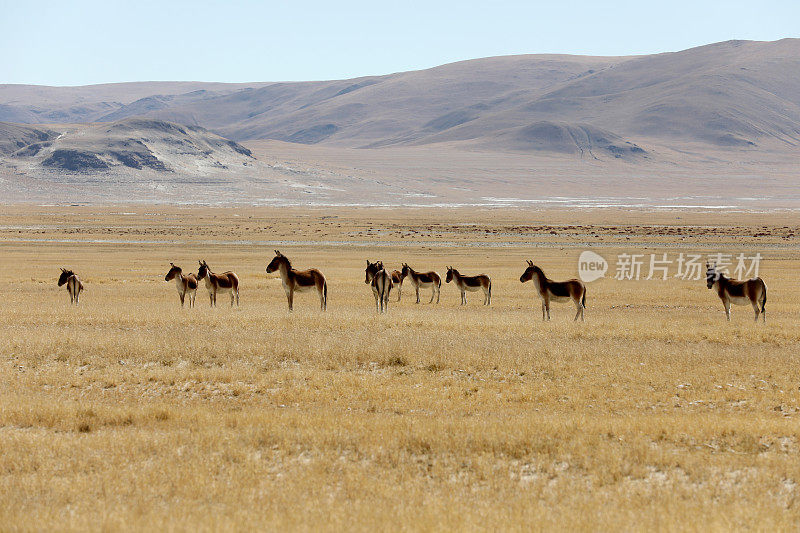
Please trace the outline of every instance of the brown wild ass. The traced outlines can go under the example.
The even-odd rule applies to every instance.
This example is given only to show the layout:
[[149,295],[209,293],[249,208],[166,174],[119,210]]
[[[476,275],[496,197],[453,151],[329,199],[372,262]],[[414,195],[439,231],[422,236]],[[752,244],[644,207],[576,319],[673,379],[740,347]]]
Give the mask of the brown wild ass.
[[176,282],[177,293],[178,292],[182,308],[184,305],[185,298],[188,294],[190,308],[193,308],[195,303],[196,293],[198,286],[198,281],[195,275],[191,273],[185,276],[182,273],[182,269],[170,262],[171,267],[165,277],[165,281],[169,282],[174,279]]
[[431,299],[429,303],[433,302],[434,296],[436,299],[436,303],[439,304],[439,299],[441,283],[441,278],[436,272],[432,271],[424,273],[419,273],[410,268],[406,263],[403,263],[401,275],[403,278],[408,277],[411,279],[411,283],[415,290],[416,294],[416,303],[420,304],[419,291],[420,287],[425,288],[430,287],[432,291]]
[[491,280],[488,275],[482,274],[471,276],[466,276],[462,275],[452,266],[447,266],[446,283],[453,281],[460,291],[461,295],[461,305],[466,305],[466,291],[475,292],[479,290],[483,290],[484,296],[484,305],[489,305],[491,301]]
[[68,270],[61,268],[61,273],[58,282],[59,287],[66,284],[68,292],[70,296],[70,303],[77,305],[79,302],[79,296],[84,287],[82,283],[77,276],[72,270]]
[[321,310],[325,311],[327,307],[327,283],[323,274],[317,269],[302,270],[302,271],[292,268],[290,260],[275,249],[276,255],[269,264],[266,269],[267,273],[279,271],[288,302],[289,311],[293,311],[293,301],[295,292],[305,292],[315,288],[319,294]]
[[237,275],[233,271],[228,271],[221,274],[216,274],[212,272],[205,261],[199,261],[200,266],[197,276],[197,281],[205,279],[206,287],[209,293],[211,307],[215,307],[217,303],[217,295],[220,293],[230,293],[231,303],[231,308],[235,300],[237,307],[239,304],[239,280]]
[[381,261],[374,263],[370,263],[367,259],[367,266],[365,270],[365,284],[370,284],[375,298],[376,310],[380,313],[388,312],[388,306],[390,293],[393,287],[392,276],[385,270]]
[[745,305],[749,304],[753,307],[756,323],[760,314],[764,323],[766,319],[765,308],[767,297],[767,287],[764,281],[759,277],[742,281],[732,280],[717,270],[715,265],[707,263],[707,287],[716,291],[724,306],[727,319],[730,322],[730,311],[731,303],[738,305]]
[[397,302],[399,302],[401,297],[401,293],[402,285],[404,278],[401,271],[397,270],[393,270],[391,274],[391,279],[393,283],[393,287],[395,284],[397,287]]
[[528,266],[520,278],[521,283],[532,280],[538,294],[542,301],[542,312],[543,320],[550,320],[550,301],[561,302],[571,300],[575,306],[577,311],[574,320],[577,320],[579,316],[583,322],[584,318],[585,302],[586,290],[585,286],[580,280],[572,279],[561,282],[556,282],[551,280],[546,277],[543,271],[530,260],[527,261]]

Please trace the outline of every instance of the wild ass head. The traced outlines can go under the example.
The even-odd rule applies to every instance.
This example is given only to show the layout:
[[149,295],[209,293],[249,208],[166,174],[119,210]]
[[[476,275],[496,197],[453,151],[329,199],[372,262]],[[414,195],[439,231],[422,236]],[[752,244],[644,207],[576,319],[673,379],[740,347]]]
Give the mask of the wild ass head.
[[63,286],[71,276],[75,275],[74,274],[72,270],[67,270],[63,268],[61,268],[61,273],[59,277],[58,284],[58,286]]
[[165,277],[165,281],[170,281],[177,277],[182,275],[182,269],[172,263],[170,263],[171,268],[168,272]]

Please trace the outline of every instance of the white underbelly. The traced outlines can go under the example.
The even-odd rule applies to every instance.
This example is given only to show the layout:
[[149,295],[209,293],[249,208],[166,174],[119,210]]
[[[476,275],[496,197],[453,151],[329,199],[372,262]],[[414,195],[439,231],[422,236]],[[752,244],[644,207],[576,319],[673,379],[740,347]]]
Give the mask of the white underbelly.
[[559,302],[559,303],[563,302],[567,302],[571,300],[571,298],[567,296],[551,296],[550,299],[551,302]]
[[[219,287],[216,289],[216,293],[218,294],[222,293],[222,294],[226,293],[230,293],[232,290],[231,286],[227,288]],[[210,291],[213,291],[213,288],[211,288]]]
[[295,292],[308,292],[312,290],[316,290],[316,285],[310,285],[306,286],[296,285],[295,288]]
[[482,289],[482,287],[480,286],[464,286],[464,290],[468,292],[476,292]]
[[730,299],[731,303],[732,303],[736,305],[750,305],[751,303],[748,297],[731,297]]

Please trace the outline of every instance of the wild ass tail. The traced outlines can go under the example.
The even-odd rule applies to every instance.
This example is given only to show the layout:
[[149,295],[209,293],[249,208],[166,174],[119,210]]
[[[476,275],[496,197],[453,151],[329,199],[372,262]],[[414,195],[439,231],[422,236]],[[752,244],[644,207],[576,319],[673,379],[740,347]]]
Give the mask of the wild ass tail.
[[764,283],[761,305],[761,313],[765,313],[765,306],[767,299],[767,291],[766,286]]
[[586,308],[586,288],[584,287],[581,304],[584,309]]

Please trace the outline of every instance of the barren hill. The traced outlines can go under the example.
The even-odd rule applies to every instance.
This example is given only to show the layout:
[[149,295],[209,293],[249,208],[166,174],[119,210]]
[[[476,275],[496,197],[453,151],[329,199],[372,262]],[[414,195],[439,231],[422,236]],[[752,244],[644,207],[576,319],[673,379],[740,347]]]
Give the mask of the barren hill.
[[455,142],[471,147],[496,150],[571,152],[585,154],[588,147],[617,156],[643,154],[648,144],[702,143],[717,147],[794,146],[800,141],[800,39],[786,39],[775,42],[729,41],[673,53],[631,57],[594,57],[543,55],[508,56],[465,61],[425,70],[347,80],[316,82],[254,84],[250,86],[187,84],[127,84],[58,89],[0,85],[0,120],[26,122],[112,121],[131,116],[144,116],[204,127],[233,140],[271,139],[308,144],[320,143],[350,147],[374,147]]
[[85,125],[71,127],[59,134],[50,130],[29,128],[8,124],[0,124],[0,131],[16,129],[25,140],[18,141],[16,150],[3,150],[13,161],[32,170],[39,168],[67,172],[82,172],[105,171],[123,167],[138,170],[147,169],[160,172],[169,172],[206,174],[211,170],[227,169],[231,166],[245,166],[253,159],[251,151],[234,142],[220,137],[198,126],[185,126],[152,119],[132,118],[113,123]]
[[469,60],[420,71],[333,81],[232,84],[189,82],[144,82],[75,87],[0,86],[0,126],[0,197],[45,200],[68,189],[73,199],[160,201],[424,204],[538,202],[544,197],[586,197],[608,204],[633,195],[645,203],[707,202],[717,205],[800,205],[796,192],[797,160],[800,143],[800,39],[786,39],[773,42],[729,41],[672,53],[625,57],[526,55]]

